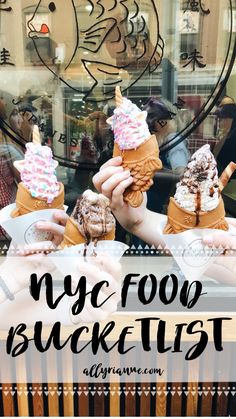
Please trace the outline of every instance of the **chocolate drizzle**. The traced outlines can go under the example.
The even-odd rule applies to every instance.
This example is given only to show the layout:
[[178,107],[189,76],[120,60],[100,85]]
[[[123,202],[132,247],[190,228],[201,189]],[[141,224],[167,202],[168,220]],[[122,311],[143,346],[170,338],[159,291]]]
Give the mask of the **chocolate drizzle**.
[[196,226],[200,225],[200,216],[201,212],[207,212],[217,207],[219,200],[217,195],[218,183],[218,174],[216,162],[214,157],[210,150],[209,145],[205,145],[195,152],[192,157],[185,170],[182,178],[177,185],[177,188],[175,198],[178,204],[185,209],[196,213]]
[[212,197],[213,197],[215,192],[214,187],[211,187],[209,192],[209,196]]
[[87,253],[87,242],[85,242],[84,247],[83,256],[86,261]]
[[195,211],[196,215],[196,227],[200,224],[200,220],[201,204],[201,191],[199,190],[197,190],[196,199],[196,207]]

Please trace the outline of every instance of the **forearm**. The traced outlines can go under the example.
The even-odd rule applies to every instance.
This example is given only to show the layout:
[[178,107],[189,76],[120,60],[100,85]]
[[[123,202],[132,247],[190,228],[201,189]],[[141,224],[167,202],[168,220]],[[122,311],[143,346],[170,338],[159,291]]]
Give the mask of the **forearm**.
[[147,209],[145,212],[145,214],[142,222],[135,225],[134,226],[132,233],[147,243],[152,246],[153,244],[156,248],[160,245],[164,245],[163,239],[159,233],[160,229],[160,224],[164,222],[163,221],[164,216],[160,214],[154,212]]
[[137,210],[136,217],[129,218],[120,212],[113,211],[115,216],[124,229],[138,237],[142,240],[151,245],[157,246],[163,243],[160,235],[158,232],[158,227],[163,220],[164,216],[160,214],[151,211],[146,208],[140,215]]

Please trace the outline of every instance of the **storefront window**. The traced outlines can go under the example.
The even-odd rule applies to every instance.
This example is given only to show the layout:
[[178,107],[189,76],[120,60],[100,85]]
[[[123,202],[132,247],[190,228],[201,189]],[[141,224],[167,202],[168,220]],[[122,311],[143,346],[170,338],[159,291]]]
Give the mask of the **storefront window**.
[[[0,416],[136,417],[175,417],[236,416],[235,317],[236,232],[236,0],[0,0],[0,256],[0,315],[1,319]],[[140,142],[132,137],[131,150],[119,149],[108,121],[115,109],[115,90],[118,85],[123,95],[145,111],[149,132],[143,120],[132,127]],[[113,155],[113,148],[123,158],[122,167],[110,168],[102,173],[96,187],[106,196],[94,194],[93,176]],[[219,175],[209,147],[185,169],[192,155],[207,143],[216,158]],[[45,147],[33,147],[33,134]],[[103,179],[113,171],[115,180]],[[35,152],[27,153],[28,159],[23,160],[26,148]]]
[[89,0],[51,1],[41,0],[8,0],[0,5],[0,63],[1,67],[0,90],[5,109],[1,116],[4,141],[11,143],[23,151],[26,142],[31,140],[32,127],[35,123],[39,125],[42,142],[52,147],[55,157],[60,163],[58,172],[66,187],[66,194],[69,204],[71,196],[90,186],[92,176],[106,160],[112,156],[113,135],[106,121],[114,109],[114,87],[119,85],[123,93],[140,107],[144,107],[150,97],[164,101],[175,121],[174,129],[162,137],[159,145],[165,168],[172,171],[173,167],[167,164],[167,153],[181,142],[191,154],[207,141],[213,149],[218,140],[219,127],[215,113],[216,103],[224,88],[230,75],[234,77],[235,33],[235,1],[141,0],[120,1],[116,0],[97,1]]

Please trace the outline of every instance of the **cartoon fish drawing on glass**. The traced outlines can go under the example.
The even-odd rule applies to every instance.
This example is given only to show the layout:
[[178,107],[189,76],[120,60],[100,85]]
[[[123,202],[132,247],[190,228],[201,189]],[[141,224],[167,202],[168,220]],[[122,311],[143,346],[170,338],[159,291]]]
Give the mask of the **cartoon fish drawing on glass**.
[[[32,40],[36,51],[43,64],[62,82],[74,90],[84,95],[84,100],[89,101],[109,100],[115,96],[115,88],[118,84],[123,92],[136,83],[146,71],[153,72],[157,69],[163,59],[164,43],[159,30],[159,18],[154,0],[108,0],[84,0],[80,1],[72,0],[59,0],[52,2],[40,0],[37,4],[32,17],[28,22],[29,36]],[[35,29],[35,21],[40,10],[47,9],[49,13],[61,13],[64,7],[64,16],[73,16],[73,42],[66,43],[66,58],[60,68],[60,74],[56,74],[55,63],[47,64],[40,55],[37,43],[38,38],[51,33],[48,25],[42,23],[39,30]],[[77,79],[72,82],[66,78],[67,72],[71,70],[74,64],[80,65],[87,72],[87,76],[90,80],[89,88],[82,90],[81,81],[81,72],[77,74]],[[149,27],[153,29],[150,37]],[[68,24],[65,21],[65,31]]]

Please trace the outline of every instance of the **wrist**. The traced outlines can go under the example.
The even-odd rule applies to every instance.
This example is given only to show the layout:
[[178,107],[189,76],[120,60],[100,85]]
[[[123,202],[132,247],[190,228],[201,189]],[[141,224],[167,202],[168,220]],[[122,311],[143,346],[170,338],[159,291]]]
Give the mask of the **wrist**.
[[136,236],[140,237],[140,236],[144,230],[143,230],[145,227],[145,223],[147,210],[146,209],[142,215],[142,217],[138,216],[134,219],[130,221],[131,220],[126,220],[126,223],[123,224],[123,227],[130,233],[135,235]]

